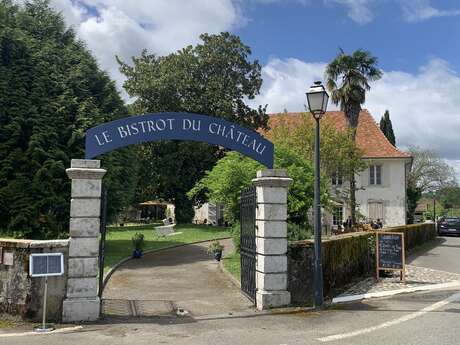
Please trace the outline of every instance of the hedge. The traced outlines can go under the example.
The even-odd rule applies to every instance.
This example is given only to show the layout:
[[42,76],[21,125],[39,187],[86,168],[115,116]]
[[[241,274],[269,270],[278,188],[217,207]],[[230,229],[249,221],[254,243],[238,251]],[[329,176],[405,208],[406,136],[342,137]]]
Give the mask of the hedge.
[[404,234],[405,247],[406,255],[411,252],[414,248],[436,238],[437,232],[434,223],[423,223],[419,224],[416,224],[401,226],[386,228],[382,231],[389,232],[396,232]]
[[[325,297],[331,297],[342,291],[354,281],[375,274],[375,237],[374,232],[359,232],[350,234],[336,236],[322,241],[322,254],[324,289]],[[288,289],[291,293],[292,305],[311,305],[313,301],[314,257],[314,240],[305,240],[290,243],[288,249]],[[418,224],[388,228],[381,231],[404,232],[405,239],[406,255],[415,247],[435,238],[437,234],[433,224]]]

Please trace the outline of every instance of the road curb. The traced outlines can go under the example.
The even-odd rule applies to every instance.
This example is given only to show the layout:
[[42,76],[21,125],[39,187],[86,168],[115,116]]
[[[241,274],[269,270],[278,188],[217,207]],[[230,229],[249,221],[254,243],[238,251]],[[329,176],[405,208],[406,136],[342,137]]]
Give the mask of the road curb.
[[66,327],[62,328],[57,328],[56,330],[49,332],[40,333],[32,331],[21,332],[11,333],[0,333],[0,338],[13,337],[27,336],[34,335],[50,335],[62,333],[69,333],[79,331],[83,329],[83,326],[79,325],[81,326]]
[[415,287],[393,290],[377,292],[345,296],[333,298],[332,304],[344,303],[366,299],[392,296],[398,294],[414,292],[436,290],[454,287],[460,287],[460,281],[452,281],[452,282],[437,284],[431,284],[423,286]]

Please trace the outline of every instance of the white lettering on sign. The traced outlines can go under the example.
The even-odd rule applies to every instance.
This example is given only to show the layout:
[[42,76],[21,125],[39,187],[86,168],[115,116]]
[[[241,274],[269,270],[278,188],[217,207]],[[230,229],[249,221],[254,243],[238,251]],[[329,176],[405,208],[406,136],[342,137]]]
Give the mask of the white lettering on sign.
[[235,130],[235,128],[232,124],[230,127],[227,127],[213,122],[209,124],[208,129],[209,133],[212,134],[224,137],[249,148],[261,155],[262,155],[267,146],[261,143],[255,138],[252,139],[250,136],[238,130]]
[[97,134],[96,136],[95,134],[96,141],[97,141],[99,146],[101,146],[112,141],[108,132],[107,131],[103,131],[102,134],[102,141]]
[[[174,128],[175,118],[159,118],[154,120],[143,120],[134,122],[116,127],[116,133],[104,131],[94,135],[94,136],[99,147],[112,142],[112,136],[117,135],[121,139],[146,133],[177,130],[191,132],[200,132],[202,128],[200,119],[187,118],[183,118],[181,123],[177,123],[177,128]],[[262,156],[266,149],[266,145],[259,141],[257,137],[255,138],[237,129],[232,125],[228,126],[214,122],[210,122],[207,128],[209,134],[219,136],[246,147]]]
[[[161,119],[155,120],[141,121],[135,122],[130,124],[117,127],[119,137],[122,139],[131,136],[135,136],[141,133],[147,133],[159,131],[169,130],[173,130],[174,128],[173,124],[175,119],[169,118],[167,119]],[[103,145],[105,143],[101,143],[97,135],[95,135],[97,141],[99,145]],[[110,138],[105,142],[111,142]],[[198,128],[199,131],[199,125]]]
[[183,119],[183,124],[182,129],[184,130],[188,130],[192,129],[194,131],[200,131],[201,127],[201,120],[197,120]]

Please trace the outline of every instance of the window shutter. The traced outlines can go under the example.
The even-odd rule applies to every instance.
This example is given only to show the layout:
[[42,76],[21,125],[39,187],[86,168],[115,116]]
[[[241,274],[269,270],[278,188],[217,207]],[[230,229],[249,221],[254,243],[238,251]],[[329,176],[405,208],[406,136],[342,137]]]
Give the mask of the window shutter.
[[376,165],[375,168],[375,177],[376,185],[382,185],[382,166],[380,165]]

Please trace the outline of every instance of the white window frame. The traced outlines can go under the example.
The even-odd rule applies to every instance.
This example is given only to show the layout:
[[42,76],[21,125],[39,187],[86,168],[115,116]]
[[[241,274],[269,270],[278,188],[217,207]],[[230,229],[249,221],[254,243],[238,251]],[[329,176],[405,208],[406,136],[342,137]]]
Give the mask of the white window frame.
[[369,185],[381,186],[382,184],[383,177],[382,174],[383,169],[381,164],[374,164],[369,166]]
[[[368,203],[368,217],[370,220],[377,221],[379,218],[384,224],[385,216],[385,204],[383,201],[379,200],[369,200]],[[372,210],[376,214],[370,214]]]
[[[342,206],[338,206],[334,208],[332,214],[332,222],[334,226],[341,226],[343,223],[343,208]],[[340,214],[340,219],[338,219],[337,214]]]

